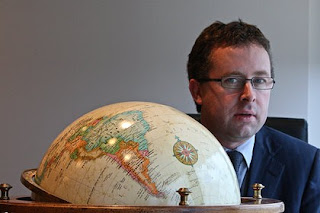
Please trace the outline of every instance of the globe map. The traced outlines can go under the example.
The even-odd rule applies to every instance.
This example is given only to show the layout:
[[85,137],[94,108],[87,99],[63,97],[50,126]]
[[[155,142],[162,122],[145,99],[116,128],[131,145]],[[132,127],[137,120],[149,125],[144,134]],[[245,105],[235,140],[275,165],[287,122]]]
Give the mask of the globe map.
[[180,188],[187,188],[192,192],[189,196],[189,205],[225,205],[240,204],[239,186],[232,165],[222,147],[212,134],[198,122],[187,115],[169,106],[147,102],[124,102],[105,106],[92,111],[82,116],[64,129],[52,143],[36,171],[35,182],[45,191],[71,203],[80,204],[105,205],[177,205],[181,198],[176,191]]

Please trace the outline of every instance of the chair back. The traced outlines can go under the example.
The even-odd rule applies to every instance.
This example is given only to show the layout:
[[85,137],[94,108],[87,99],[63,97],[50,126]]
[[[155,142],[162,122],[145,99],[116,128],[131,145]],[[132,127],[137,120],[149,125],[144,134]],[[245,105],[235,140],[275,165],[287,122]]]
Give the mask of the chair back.
[[300,139],[308,143],[308,125],[306,120],[305,119],[297,118],[293,118],[275,117],[268,117],[266,121],[265,125],[273,128],[292,136]]

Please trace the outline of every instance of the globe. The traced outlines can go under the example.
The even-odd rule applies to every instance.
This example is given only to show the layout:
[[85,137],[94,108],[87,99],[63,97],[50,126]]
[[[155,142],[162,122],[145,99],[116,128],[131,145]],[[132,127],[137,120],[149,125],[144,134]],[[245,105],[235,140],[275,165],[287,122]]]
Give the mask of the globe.
[[65,201],[76,204],[103,205],[113,205],[174,206],[179,204],[180,196],[176,191],[181,188],[187,188],[191,192],[188,198],[189,205],[238,205],[241,201],[237,179],[230,160],[220,144],[212,134],[198,122],[184,113],[165,105],[147,102],[123,102],[105,106],[92,111],[82,116],[65,128],[52,143],[39,165],[34,180],[39,188]]

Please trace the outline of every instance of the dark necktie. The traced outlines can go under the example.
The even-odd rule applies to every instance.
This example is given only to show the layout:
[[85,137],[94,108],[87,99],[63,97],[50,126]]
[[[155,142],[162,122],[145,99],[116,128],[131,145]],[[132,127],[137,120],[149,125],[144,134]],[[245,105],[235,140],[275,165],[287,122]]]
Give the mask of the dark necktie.
[[243,155],[239,152],[235,150],[231,150],[233,151],[228,151],[227,153],[232,163],[236,173],[238,180],[240,186],[241,179],[240,181],[239,171],[240,165],[242,163],[243,159]]

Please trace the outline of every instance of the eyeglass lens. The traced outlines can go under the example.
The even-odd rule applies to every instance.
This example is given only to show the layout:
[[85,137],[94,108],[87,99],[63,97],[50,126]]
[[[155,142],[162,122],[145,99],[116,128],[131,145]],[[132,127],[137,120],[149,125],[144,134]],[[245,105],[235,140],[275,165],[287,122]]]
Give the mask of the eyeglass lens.
[[226,77],[221,79],[221,83],[223,87],[228,88],[232,88],[236,89],[241,88],[245,85],[246,81],[250,81],[252,85],[255,89],[263,90],[268,89],[272,89],[273,87],[274,82],[273,78],[269,77],[254,77],[251,79],[247,79],[240,77]]

